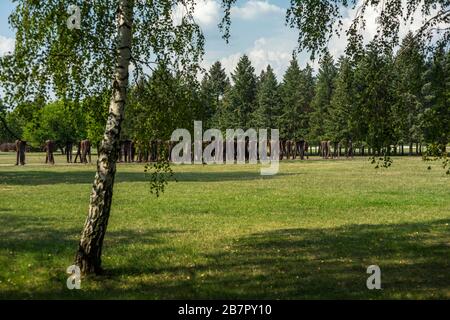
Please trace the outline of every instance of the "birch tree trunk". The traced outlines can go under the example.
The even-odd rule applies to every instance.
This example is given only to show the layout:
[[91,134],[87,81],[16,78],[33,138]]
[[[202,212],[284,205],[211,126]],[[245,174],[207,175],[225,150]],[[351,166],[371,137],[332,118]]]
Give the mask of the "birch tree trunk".
[[112,95],[110,103],[108,118],[103,139],[99,149],[99,155],[97,163],[97,172],[94,181],[90,197],[90,202],[88,215],[82,232],[78,250],[75,260],[75,264],[79,266],[83,274],[95,273],[97,274],[101,273],[101,255],[103,242],[107,227],[110,211],[112,199],[117,157],[121,128],[127,96],[127,92],[129,73],[129,65],[131,57],[133,10],[133,0],[120,0],[117,12],[118,28],[117,60],[112,87]]

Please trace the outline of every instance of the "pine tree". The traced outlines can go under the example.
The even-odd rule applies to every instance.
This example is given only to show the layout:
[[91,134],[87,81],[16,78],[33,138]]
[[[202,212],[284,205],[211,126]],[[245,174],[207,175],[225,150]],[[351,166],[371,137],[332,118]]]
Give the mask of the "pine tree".
[[220,62],[216,61],[211,67],[208,72],[204,77],[201,84],[201,93],[203,108],[201,115],[201,119],[196,119],[206,121],[206,127],[214,127],[218,121],[217,117],[222,106],[222,101],[226,91],[230,87],[230,82],[226,73]]
[[264,80],[266,73],[267,72],[263,69],[260,74],[257,79],[257,92],[260,88],[261,84]]
[[256,129],[260,128],[267,129],[278,128],[278,121],[280,114],[280,102],[281,102],[278,83],[275,75],[270,65],[268,65],[266,71],[263,70],[259,79],[257,98],[257,107],[252,116],[252,126]]
[[298,63],[296,59],[292,59],[288,68],[284,76],[281,88],[282,108],[282,114],[279,122],[280,130],[280,134],[283,139],[298,139],[305,138],[307,134],[309,126],[309,114],[311,110],[311,103],[314,92],[314,79],[312,73],[312,68],[308,65],[304,70],[300,70]]
[[354,140],[355,138],[356,129],[354,125],[354,119],[353,117],[357,111],[354,106],[353,100],[354,96],[353,79],[353,70],[352,65],[349,59],[345,57],[340,57],[338,64],[339,66],[338,74],[335,80],[335,89],[332,96],[327,125],[327,130],[332,140],[339,142]]
[[367,142],[369,146],[379,153],[390,154],[390,145],[394,144],[393,119],[392,106],[395,102],[392,85],[393,81],[393,69],[392,56],[386,53],[381,51],[380,46],[376,41],[372,41],[367,47],[365,54],[358,62],[355,71],[355,99],[356,107],[358,111],[356,121],[358,125],[356,129],[360,132],[363,141]]
[[424,79],[425,83],[422,90],[424,97],[425,109],[423,115],[422,127],[426,142],[438,144],[443,148],[447,145],[450,135],[450,51],[446,52],[443,47],[439,47],[434,54],[432,58],[428,63],[428,69],[424,74]]
[[257,78],[254,72],[255,71],[247,55],[243,55],[240,59],[232,75],[232,79],[234,84],[227,92],[225,99],[220,121],[222,129],[227,128],[236,128],[248,129],[251,125],[250,121],[253,110],[254,111],[256,104],[257,82]]
[[411,145],[422,141],[420,126],[420,120],[423,110],[423,99],[421,91],[424,84],[422,75],[425,71],[425,64],[423,50],[421,46],[410,31],[405,37],[397,54],[394,67],[395,72],[394,85],[396,97],[396,102],[393,107],[394,117],[394,130],[397,140],[400,144],[409,143],[411,152]]
[[299,123],[298,128],[296,131],[295,138],[303,138],[305,139],[310,131],[310,121],[312,109],[312,102],[314,98],[315,94],[315,79],[313,75],[313,69],[308,63],[301,73],[301,78],[299,92],[301,93],[300,112],[300,117],[298,120]]
[[326,130],[326,120],[329,116],[329,112],[333,90],[334,90],[334,81],[337,74],[337,70],[332,57],[327,51],[321,59],[319,72],[317,77],[316,90],[312,105],[313,110],[311,116],[311,125],[310,140],[315,141],[319,141],[325,139],[329,139],[330,137]]
[[295,120],[300,116],[296,113],[300,109],[301,93],[299,89],[301,78],[301,71],[297,61],[294,57],[291,61],[289,66],[284,75],[281,87],[282,105],[282,114],[279,121],[280,135],[281,139],[290,139],[295,129]]

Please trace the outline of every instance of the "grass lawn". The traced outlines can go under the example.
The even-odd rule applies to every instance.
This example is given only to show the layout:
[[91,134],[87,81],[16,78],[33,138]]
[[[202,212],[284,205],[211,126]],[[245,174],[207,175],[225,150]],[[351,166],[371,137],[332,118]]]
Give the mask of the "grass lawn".
[[[437,164],[430,171],[420,158],[395,158],[392,169],[376,171],[366,158],[351,160],[332,160],[288,161],[281,164],[280,173],[273,177],[260,177],[258,165],[222,166],[175,166],[178,182],[170,183],[165,194],[158,199],[150,194],[148,181],[142,164],[119,165],[110,222],[104,245],[103,265],[107,272],[102,276],[83,278],[81,290],[70,291],[66,287],[66,268],[72,264],[80,232],[86,216],[90,190],[95,169],[94,165],[65,165],[61,156],[56,156],[57,166],[43,166],[44,154],[27,154],[27,167],[14,167],[14,153],[0,153],[0,298],[38,299],[121,298],[153,299],[200,298],[288,299],[307,298],[450,298],[450,179]],[[366,285],[366,268],[373,263],[381,267],[382,290],[367,290]]]

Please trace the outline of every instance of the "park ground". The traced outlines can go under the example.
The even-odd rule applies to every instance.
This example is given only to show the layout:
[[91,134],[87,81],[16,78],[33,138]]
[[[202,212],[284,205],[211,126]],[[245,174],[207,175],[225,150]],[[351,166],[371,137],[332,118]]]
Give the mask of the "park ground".
[[[265,299],[342,298],[349,299],[450,298],[450,179],[436,163],[430,171],[419,157],[395,158],[392,168],[375,170],[366,158],[334,160],[285,161],[281,164],[280,173],[272,177],[259,176],[259,167],[254,165],[212,166],[174,166],[178,182],[171,182],[159,199],[150,194],[150,183],[144,172],[144,164],[119,164],[112,210],[103,253],[104,275],[83,278],[80,290],[67,290],[65,269],[72,264],[81,230],[86,216],[90,190],[95,170],[95,165],[66,165],[61,155],[56,157],[57,166],[43,166],[44,154],[28,154],[26,167],[14,167],[14,153],[0,153],[0,299],[78,299],[85,298],[108,299],[212,299],[216,298]],[[367,290],[367,267],[373,263],[381,267],[382,290]]]

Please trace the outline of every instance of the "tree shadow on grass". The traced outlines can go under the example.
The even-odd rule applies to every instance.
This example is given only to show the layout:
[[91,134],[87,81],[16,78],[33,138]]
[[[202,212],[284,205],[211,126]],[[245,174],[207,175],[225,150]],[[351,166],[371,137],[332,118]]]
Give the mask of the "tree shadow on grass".
[[[29,215],[0,214],[0,237],[2,240],[0,243],[0,249],[7,249],[17,253],[61,252],[69,250],[73,251],[77,244],[78,239],[81,232],[82,225],[77,228],[64,228],[64,220],[57,220]],[[146,245],[150,244],[154,245],[162,243],[165,236],[172,234],[180,234],[185,232],[169,229],[160,228],[142,231],[132,229],[108,230],[105,241],[106,245],[118,243],[124,246],[132,244]],[[68,222],[73,226],[73,221]]]
[[[141,282],[137,289],[151,297],[180,299],[343,299],[412,298],[448,298],[450,294],[450,245],[450,220],[439,220],[435,222],[391,225],[353,225],[327,229],[284,229],[259,233],[235,240],[235,244],[225,252],[205,254],[208,262],[194,267],[174,268],[169,266],[150,270],[153,274],[179,280],[160,281],[154,286]],[[380,265],[382,273],[382,290],[367,290],[366,281],[369,276],[366,272],[368,265]],[[127,274],[137,270],[135,265],[115,270],[116,275]],[[132,290],[117,290],[116,295],[121,296],[133,295]]]
[[[10,278],[14,279],[16,273],[24,273],[30,283],[35,282],[36,278],[46,279],[43,288],[32,286],[22,290],[12,287],[5,291],[0,290],[0,299],[22,299],[70,298],[73,294],[66,287],[66,268],[73,263],[78,243],[81,228],[64,227],[64,220],[57,220],[29,215],[4,214],[0,211],[0,289],[2,283],[6,284]],[[152,248],[156,253],[146,252],[153,256],[164,256],[171,253],[173,249],[169,247],[164,247],[165,238],[185,232],[166,228],[156,228],[143,231],[132,229],[108,230],[104,245],[103,262],[108,265],[106,259],[111,253],[109,249],[115,254],[123,254],[126,258],[130,248],[143,247]],[[45,288],[52,288],[51,292],[45,292]],[[130,262],[135,261],[134,256],[127,261]],[[139,252],[135,254],[139,259]],[[73,221],[68,222],[73,226]],[[45,293],[40,292],[42,288]]]
[[[88,184],[93,183],[95,172],[86,170],[82,171],[78,171],[57,172],[53,171],[24,171],[0,172],[0,185],[29,185],[33,186],[40,185],[67,184]],[[178,181],[193,182],[197,181],[201,182],[253,180],[278,178],[278,176],[293,175],[288,173],[280,173],[274,176],[261,176],[259,172],[255,171],[250,171],[198,172],[176,172],[175,177]],[[123,172],[117,171],[116,183],[127,182],[150,182],[150,175],[140,172]]]
[[[339,298],[351,299],[370,298],[448,298],[450,294],[450,236],[449,219],[429,222],[388,225],[352,225],[323,229],[282,229],[252,234],[235,240],[233,245],[220,251],[203,253],[201,262],[184,264],[166,259],[168,255],[190,255],[181,248],[169,248],[165,240],[169,236],[184,238],[184,234],[179,234],[174,230],[148,230],[138,233],[134,230],[123,230],[119,232],[108,232],[107,237],[111,243],[110,255],[121,255],[118,251],[126,249],[131,258],[116,266],[112,266],[105,262],[105,267],[109,269],[105,276],[90,278],[91,288],[72,293],[62,287],[60,291],[42,289],[35,293],[34,298],[146,298],[169,299],[297,299],[308,298],[312,299]],[[2,242],[1,247],[12,245],[18,250],[27,251],[48,250],[54,246],[54,239],[58,238],[63,241],[57,245],[64,255],[72,253],[74,243],[67,238],[71,231],[54,231],[50,234],[30,236],[29,240],[23,241],[16,236],[9,236],[6,242]],[[383,290],[370,290],[366,289],[367,267],[373,264],[380,265]],[[23,297],[23,292],[11,290],[8,294],[13,297]],[[64,283],[64,275],[58,280]],[[34,230],[24,229],[28,233]]]
[[[212,296],[221,296],[220,285],[230,288],[231,297],[265,299],[263,298],[281,299],[310,298],[314,299],[333,298],[406,298],[414,295],[441,298],[450,296],[450,245],[449,219],[426,223],[387,225],[353,225],[329,229],[286,229],[255,234],[237,241],[233,254],[221,253],[210,257],[216,262],[207,268],[219,274],[221,270],[227,270],[219,283],[211,278],[206,283]],[[382,291],[371,291],[366,288],[366,281],[369,275],[366,271],[369,265],[377,265],[382,269]]]

